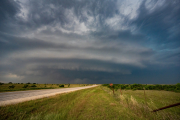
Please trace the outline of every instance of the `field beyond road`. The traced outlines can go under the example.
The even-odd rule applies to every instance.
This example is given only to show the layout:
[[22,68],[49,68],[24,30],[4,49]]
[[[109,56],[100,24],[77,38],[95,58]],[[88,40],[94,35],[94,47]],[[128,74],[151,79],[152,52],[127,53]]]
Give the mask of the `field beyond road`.
[[26,102],[8,106],[4,107],[0,107],[0,115],[2,120],[10,119],[17,120],[15,119],[22,120],[20,119],[35,120],[67,120],[65,119],[72,120],[113,120],[126,119],[124,120],[131,119],[158,119],[156,120],[163,119],[176,119],[176,120],[180,118],[180,108],[179,106],[160,111],[156,113],[152,113],[151,110],[171,104],[176,103],[180,101],[180,93],[165,91],[150,90],[146,91],[146,96],[147,98],[145,103],[144,96],[144,92],[141,90],[131,91],[133,90],[123,90],[121,96],[119,91],[115,91],[115,94],[112,94],[112,91],[106,87],[98,86],[98,87],[81,90],[69,93],[66,93],[50,97]]
[[[27,84],[23,83],[19,84],[21,83],[5,84],[0,83],[0,92],[5,92],[18,91],[33,90],[47,89],[51,89],[64,88],[68,88],[79,87],[90,86],[94,84],[38,84],[34,83],[36,84],[30,83],[25,83]],[[62,85],[65,87],[60,87]]]

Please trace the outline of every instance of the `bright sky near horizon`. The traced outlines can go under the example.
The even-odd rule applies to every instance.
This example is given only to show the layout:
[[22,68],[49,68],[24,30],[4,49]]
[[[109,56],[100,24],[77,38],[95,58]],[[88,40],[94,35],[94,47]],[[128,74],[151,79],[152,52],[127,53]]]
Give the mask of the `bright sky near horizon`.
[[180,82],[180,0],[0,0],[0,82],[14,82],[21,83],[25,82],[48,83],[129,83],[156,84],[174,84]]

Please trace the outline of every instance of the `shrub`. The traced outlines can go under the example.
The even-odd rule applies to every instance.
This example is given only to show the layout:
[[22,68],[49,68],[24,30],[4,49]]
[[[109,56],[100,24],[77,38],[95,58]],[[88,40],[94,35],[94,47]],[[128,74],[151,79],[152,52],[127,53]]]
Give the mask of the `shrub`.
[[180,92],[180,83],[175,84],[177,85],[158,85],[160,84],[153,85],[149,85],[145,84],[147,85],[139,84],[133,84],[129,85],[125,84],[112,84],[114,85],[110,87],[110,85],[108,84],[104,84],[101,86],[105,86],[111,89],[113,89],[117,90],[121,88],[121,89],[130,90],[128,89],[135,90],[144,90],[142,89],[151,90],[164,90],[169,91]]
[[35,84],[37,83],[32,83]]
[[109,86],[109,84],[104,84],[101,86]]
[[131,87],[129,88],[134,89],[135,88],[137,90],[143,90],[143,85],[141,84],[133,84],[129,86]]
[[176,91],[180,90],[180,83],[177,83],[176,86]]
[[0,81],[0,85],[3,85],[5,83],[1,83]]
[[178,83],[177,82],[176,87],[179,87],[180,89],[180,83]]
[[26,84],[22,87],[25,88],[29,87],[28,86],[28,84]]
[[129,87],[124,88],[127,90],[128,90],[132,89]]
[[10,88],[8,89],[11,89],[12,87],[12,89],[16,86],[12,85],[8,87]]
[[138,89],[134,88],[132,90],[134,91]]
[[38,87],[34,84],[32,85],[30,86],[32,87]]
[[70,84],[68,84],[68,87],[70,87]]
[[59,85],[59,87],[64,87],[64,85]]

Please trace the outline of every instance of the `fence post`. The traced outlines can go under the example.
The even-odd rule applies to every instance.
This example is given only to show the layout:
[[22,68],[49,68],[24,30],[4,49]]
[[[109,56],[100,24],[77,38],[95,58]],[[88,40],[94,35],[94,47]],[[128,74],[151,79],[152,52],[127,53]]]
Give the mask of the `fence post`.
[[120,92],[122,96],[121,88],[120,86]]
[[147,106],[146,96],[145,92],[145,88],[142,89],[144,89],[144,93],[146,106]]
[[112,82],[110,85],[113,90],[113,95],[114,93],[114,88]]

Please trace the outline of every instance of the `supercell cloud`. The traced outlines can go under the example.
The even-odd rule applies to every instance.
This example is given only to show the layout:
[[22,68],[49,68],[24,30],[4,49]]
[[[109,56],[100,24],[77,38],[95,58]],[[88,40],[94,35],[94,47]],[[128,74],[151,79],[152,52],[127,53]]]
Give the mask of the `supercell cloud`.
[[154,84],[174,84],[180,81],[180,11],[179,0],[105,0],[55,0],[51,1],[47,0],[0,0],[0,82],[16,82],[20,83],[25,82],[48,83],[125,83],[129,84],[133,83]]

